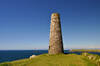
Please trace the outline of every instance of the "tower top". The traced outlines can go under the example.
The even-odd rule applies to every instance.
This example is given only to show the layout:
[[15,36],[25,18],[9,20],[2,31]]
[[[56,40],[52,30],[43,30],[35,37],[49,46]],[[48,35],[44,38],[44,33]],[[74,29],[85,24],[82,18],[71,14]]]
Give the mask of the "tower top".
[[52,13],[51,17],[52,16],[59,16],[59,13]]

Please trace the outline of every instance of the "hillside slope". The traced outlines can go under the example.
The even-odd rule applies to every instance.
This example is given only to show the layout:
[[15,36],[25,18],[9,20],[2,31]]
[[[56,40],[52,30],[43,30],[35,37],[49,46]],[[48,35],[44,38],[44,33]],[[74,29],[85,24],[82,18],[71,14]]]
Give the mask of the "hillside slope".
[[35,58],[31,59],[24,59],[10,62],[2,63],[1,62],[0,66],[95,66],[97,65],[93,64],[94,63],[90,61],[83,56],[82,55],[70,54],[66,54],[52,55],[44,54],[42,55],[36,56]]

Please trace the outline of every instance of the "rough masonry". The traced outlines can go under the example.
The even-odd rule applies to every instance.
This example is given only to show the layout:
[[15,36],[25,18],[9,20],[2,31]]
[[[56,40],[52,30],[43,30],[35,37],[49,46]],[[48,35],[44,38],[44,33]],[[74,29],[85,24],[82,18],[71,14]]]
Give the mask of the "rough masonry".
[[51,21],[50,30],[50,34],[49,47],[48,53],[51,54],[55,54],[64,53],[63,46],[62,34],[61,29],[60,16],[58,13],[53,13],[51,16]]

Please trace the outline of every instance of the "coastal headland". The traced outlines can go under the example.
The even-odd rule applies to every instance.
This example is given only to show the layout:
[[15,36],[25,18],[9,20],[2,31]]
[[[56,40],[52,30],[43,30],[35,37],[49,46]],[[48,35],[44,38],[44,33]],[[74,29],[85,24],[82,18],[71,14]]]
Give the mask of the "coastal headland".
[[[20,60],[18,60],[10,62],[5,62],[0,64],[0,66],[99,66],[99,59],[100,57],[99,56],[87,53],[83,53],[82,55],[72,54],[58,54],[54,55],[44,54],[36,56],[32,58],[28,58]],[[96,60],[91,59],[95,57],[96,57],[98,57],[94,59]],[[89,57],[92,56],[91,58]],[[98,63],[97,61],[98,59]]]

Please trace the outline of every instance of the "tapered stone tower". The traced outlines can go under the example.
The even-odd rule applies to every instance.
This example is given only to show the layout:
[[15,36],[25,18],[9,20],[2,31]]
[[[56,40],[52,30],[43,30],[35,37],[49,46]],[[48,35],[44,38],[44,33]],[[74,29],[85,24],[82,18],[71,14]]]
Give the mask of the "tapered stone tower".
[[53,13],[51,16],[51,21],[50,30],[50,34],[49,47],[48,53],[51,54],[55,54],[64,53],[63,46],[62,34],[61,29],[60,19],[60,15],[57,13]]

